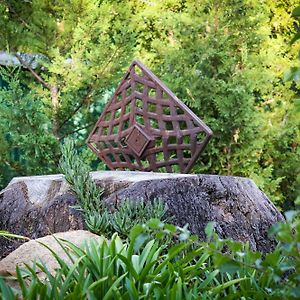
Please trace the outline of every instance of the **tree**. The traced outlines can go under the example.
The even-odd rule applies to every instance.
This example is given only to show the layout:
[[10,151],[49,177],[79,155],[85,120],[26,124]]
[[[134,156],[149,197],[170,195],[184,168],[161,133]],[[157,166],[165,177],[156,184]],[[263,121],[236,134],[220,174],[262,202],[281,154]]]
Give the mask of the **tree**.
[[[299,171],[299,118],[292,114],[295,89],[282,81],[282,74],[291,63],[293,58],[289,51],[288,41],[294,30],[294,23],[290,15],[290,9],[296,5],[296,1],[284,2],[262,1],[215,1],[152,1],[147,8],[143,7],[141,14],[145,24],[139,33],[139,54],[167,83],[175,93],[212,127],[215,135],[194,171],[221,174],[247,176],[253,178],[278,204],[285,199],[292,201],[296,187],[295,179]],[[152,12],[160,11],[159,15]]]
[[[38,122],[34,128],[28,129],[31,136],[38,137],[38,142],[34,139],[26,139],[21,144],[22,135],[12,138],[12,131],[7,131],[5,123],[0,130],[2,134],[1,138],[9,147],[3,145],[2,151],[10,158],[15,150],[22,153],[33,144],[40,143],[42,148],[47,145],[52,145],[45,153],[45,157],[49,161],[57,163],[59,154],[57,145],[61,139],[75,133],[80,145],[86,137],[87,131],[95,121],[118,79],[132,58],[132,47],[134,35],[130,26],[130,7],[118,1],[77,0],[67,1],[38,0],[28,1],[0,1],[0,47],[15,55],[22,65],[24,71],[17,71],[19,78],[4,76],[9,88],[4,88],[0,102],[3,106],[11,107],[15,105],[19,115],[26,112],[33,123],[33,114],[43,114],[43,121],[39,119],[40,124],[46,124],[47,129],[42,131]],[[42,169],[46,173],[49,169],[46,162],[40,164],[36,156],[28,157],[22,155],[22,160],[32,160],[29,164],[36,167],[29,168],[20,167],[21,161],[11,160],[10,167],[14,170],[13,174],[33,174]],[[38,68],[32,68],[20,53],[38,54],[39,64]],[[31,97],[27,102],[32,104],[31,108],[14,103],[12,99],[15,93],[19,93],[19,97]],[[20,118],[17,128],[23,126]],[[9,141],[14,140],[13,146]],[[6,162],[2,162],[3,169]],[[9,110],[6,115],[8,119]]]

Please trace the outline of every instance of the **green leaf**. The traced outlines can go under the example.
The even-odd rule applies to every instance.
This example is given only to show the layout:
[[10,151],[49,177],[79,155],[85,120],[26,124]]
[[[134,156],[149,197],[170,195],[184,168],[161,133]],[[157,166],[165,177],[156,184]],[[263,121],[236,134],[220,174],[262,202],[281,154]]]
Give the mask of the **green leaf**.
[[300,6],[299,6],[295,8],[292,13],[292,17],[299,17],[300,15]]
[[132,276],[136,279],[134,280],[138,280],[139,276],[134,267],[132,263],[132,261],[131,261],[126,257],[122,255],[118,254],[117,255],[117,256],[119,259],[123,261],[126,266],[128,270],[127,274],[129,272],[131,276]]
[[19,235],[10,233],[7,231],[0,230],[0,237],[16,238],[29,240],[29,238],[24,236]]
[[205,225],[205,230],[204,230],[207,237],[209,240],[212,237],[214,232],[214,228],[216,224],[215,222],[208,222],[206,226]]
[[244,277],[245,278],[240,278],[234,279],[230,281],[224,283],[215,287],[210,290],[212,293],[217,294],[221,291],[233,285],[246,280],[250,280],[248,278]]
[[15,297],[13,292],[11,288],[12,287],[9,287],[0,277],[0,297],[2,294],[2,298],[6,300],[13,300],[18,298],[16,297]]
[[106,280],[110,277],[106,276],[104,277],[103,277],[96,281],[91,284],[88,288],[90,290],[94,289],[96,287],[101,283],[105,281],[108,281]]
[[241,269],[241,265],[238,262],[234,261],[228,261],[219,266],[221,273],[226,273],[233,274],[235,273]]
[[286,218],[286,219],[288,222],[292,222],[295,216],[297,216],[298,212],[294,210],[289,210],[291,211],[286,211],[284,214]]
[[217,270],[215,270],[209,273],[209,274],[203,282],[201,282],[201,284],[199,286],[200,289],[205,289],[215,278],[219,273],[221,271]]
[[127,272],[125,273],[116,279],[114,282],[110,287],[103,298],[103,300],[113,299],[113,293],[114,291],[122,280],[123,280],[123,278],[127,276],[128,273]]
[[291,41],[290,42],[291,45],[295,43],[296,41],[300,39],[300,31],[298,31],[293,37]]
[[159,229],[163,227],[163,222],[162,224],[161,220],[157,219],[151,219],[145,224],[148,226],[150,227],[148,228],[155,229]]

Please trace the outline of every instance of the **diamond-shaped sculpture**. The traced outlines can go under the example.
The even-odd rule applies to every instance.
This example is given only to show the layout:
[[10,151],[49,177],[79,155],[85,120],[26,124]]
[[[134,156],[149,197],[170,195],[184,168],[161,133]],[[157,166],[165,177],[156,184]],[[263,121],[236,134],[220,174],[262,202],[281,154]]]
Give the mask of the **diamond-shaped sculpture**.
[[209,141],[212,135],[212,130],[183,103],[147,68],[140,61],[133,61],[128,71],[119,85],[110,101],[109,101],[87,140],[88,145],[107,165],[111,169],[125,169],[145,171],[156,171],[188,173]]

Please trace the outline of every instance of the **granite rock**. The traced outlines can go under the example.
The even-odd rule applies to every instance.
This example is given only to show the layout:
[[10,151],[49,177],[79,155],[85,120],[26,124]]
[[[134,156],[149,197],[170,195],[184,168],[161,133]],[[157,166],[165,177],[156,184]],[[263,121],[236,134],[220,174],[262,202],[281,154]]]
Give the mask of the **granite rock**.
[[[269,238],[267,234],[268,230],[274,222],[282,221],[283,217],[263,192],[259,190],[253,181],[246,178],[227,176],[174,174],[118,171],[90,172],[98,187],[104,189],[103,199],[109,207],[127,199],[138,201],[142,199],[146,201],[160,199],[167,204],[169,213],[174,216],[174,223],[181,226],[188,224],[191,231],[203,239],[205,225],[210,221],[214,221],[216,232],[223,238],[227,237],[242,241],[248,241],[252,249],[267,252],[274,247],[275,241]],[[72,207],[78,202],[62,175],[46,175],[14,178],[5,189],[0,192],[0,230],[5,230],[34,239],[53,233],[73,230],[84,229],[84,221],[81,213]],[[22,244],[25,240],[8,240],[0,237],[0,258],[5,256]]]

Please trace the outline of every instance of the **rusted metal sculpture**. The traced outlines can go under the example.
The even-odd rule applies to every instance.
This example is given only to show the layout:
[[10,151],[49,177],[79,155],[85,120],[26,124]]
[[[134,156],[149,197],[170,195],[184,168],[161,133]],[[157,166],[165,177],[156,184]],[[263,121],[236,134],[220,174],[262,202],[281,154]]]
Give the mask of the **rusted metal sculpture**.
[[110,101],[105,108],[87,140],[88,145],[107,165],[111,169],[125,169],[145,171],[159,171],[188,173],[211,138],[212,132],[208,126],[200,119],[184,104],[148,69],[140,61],[133,61],[128,71],[119,85]]

